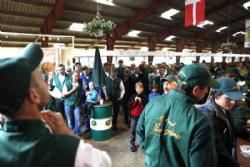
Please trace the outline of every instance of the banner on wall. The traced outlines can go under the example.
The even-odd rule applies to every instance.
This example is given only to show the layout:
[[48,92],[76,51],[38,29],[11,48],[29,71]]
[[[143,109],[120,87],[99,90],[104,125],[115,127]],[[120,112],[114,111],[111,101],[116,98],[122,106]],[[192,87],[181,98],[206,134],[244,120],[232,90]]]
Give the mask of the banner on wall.
[[246,48],[250,48],[250,20],[246,20],[246,25],[245,23],[246,27],[245,26],[246,29],[245,39],[244,46]]
[[197,25],[205,20],[205,0],[185,0],[185,27]]

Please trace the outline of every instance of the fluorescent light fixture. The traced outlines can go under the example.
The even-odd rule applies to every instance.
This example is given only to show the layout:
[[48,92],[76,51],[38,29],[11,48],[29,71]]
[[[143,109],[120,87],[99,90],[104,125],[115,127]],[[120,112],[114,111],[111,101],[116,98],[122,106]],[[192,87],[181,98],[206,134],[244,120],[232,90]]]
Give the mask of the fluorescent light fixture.
[[206,20],[197,25],[197,27],[204,28],[205,25],[213,25],[214,23],[212,21]]
[[170,50],[170,48],[162,48],[162,51],[166,51],[165,52]]
[[69,28],[69,30],[76,31],[80,31],[81,33],[86,26],[86,23],[72,23]]
[[171,35],[169,36],[166,38],[165,37],[165,41],[173,41],[171,40],[177,36]]
[[141,47],[140,50],[143,51],[148,51],[148,47]]
[[226,26],[224,26],[219,28],[215,31],[217,32],[221,32],[223,30],[227,29],[229,27]]
[[95,2],[106,5],[112,6],[116,6],[113,2],[112,0],[95,0]]
[[245,35],[246,33],[242,31],[240,31],[235,33],[231,36],[237,37],[236,36],[240,34]]
[[250,6],[250,1],[246,2],[243,4],[243,6],[247,11]]
[[181,11],[174,9],[172,8],[167,11],[163,12],[160,16],[161,17],[169,20],[173,20],[172,19],[171,17],[175,15]]
[[182,52],[185,53],[189,53],[194,52],[190,49],[183,49]]
[[58,48],[64,48],[65,46],[65,44],[63,43],[55,43],[54,42],[53,47]]
[[142,32],[137,30],[133,30],[129,32],[128,35],[128,36],[133,37],[138,37],[138,34]]

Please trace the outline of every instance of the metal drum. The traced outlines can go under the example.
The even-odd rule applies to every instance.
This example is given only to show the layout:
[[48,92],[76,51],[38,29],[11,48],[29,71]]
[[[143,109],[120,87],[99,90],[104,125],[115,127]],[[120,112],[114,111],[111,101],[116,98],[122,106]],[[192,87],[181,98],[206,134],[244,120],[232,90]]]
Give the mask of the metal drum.
[[91,133],[91,137],[93,140],[100,141],[108,140],[111,138],[112,134],[112,103],[110,102],[105,102],[102,105],[98,104],[94,106],[93,107],[91,113],[90,125]]

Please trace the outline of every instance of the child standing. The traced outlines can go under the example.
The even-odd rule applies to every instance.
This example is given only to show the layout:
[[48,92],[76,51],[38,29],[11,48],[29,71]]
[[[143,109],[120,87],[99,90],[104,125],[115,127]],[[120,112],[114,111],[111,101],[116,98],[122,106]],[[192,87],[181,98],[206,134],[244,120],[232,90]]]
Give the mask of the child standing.
[[151,101],[154,97],[159,96],[160,96],[160,93],[158,93],[158,85],[157,84],[153,84],[151,88],[151,91],[148,96],[148,101]]
[[135,143],[136,133],[136,129],[137,123],[142,112],[144,108],[147,103],[147,98],[144,93],[144,87],[142,82],[137,82],[135,85],[136,93],[133,95],[132,96],[129,101],[129,105],[131,120],[130,125],[131,129],[130,130],[130,149],[133,153],[134,152],[137,150]]

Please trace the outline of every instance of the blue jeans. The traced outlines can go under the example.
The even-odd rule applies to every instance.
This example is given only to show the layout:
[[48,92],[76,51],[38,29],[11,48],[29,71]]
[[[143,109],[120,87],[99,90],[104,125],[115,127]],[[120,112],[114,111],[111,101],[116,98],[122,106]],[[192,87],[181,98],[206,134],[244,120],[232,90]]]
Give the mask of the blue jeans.
[[77,135],[80,136],[80,108],[79,106],[71,105],[73,106],[67,105],[65,105],[65,114],[67,122],[68,127]]

